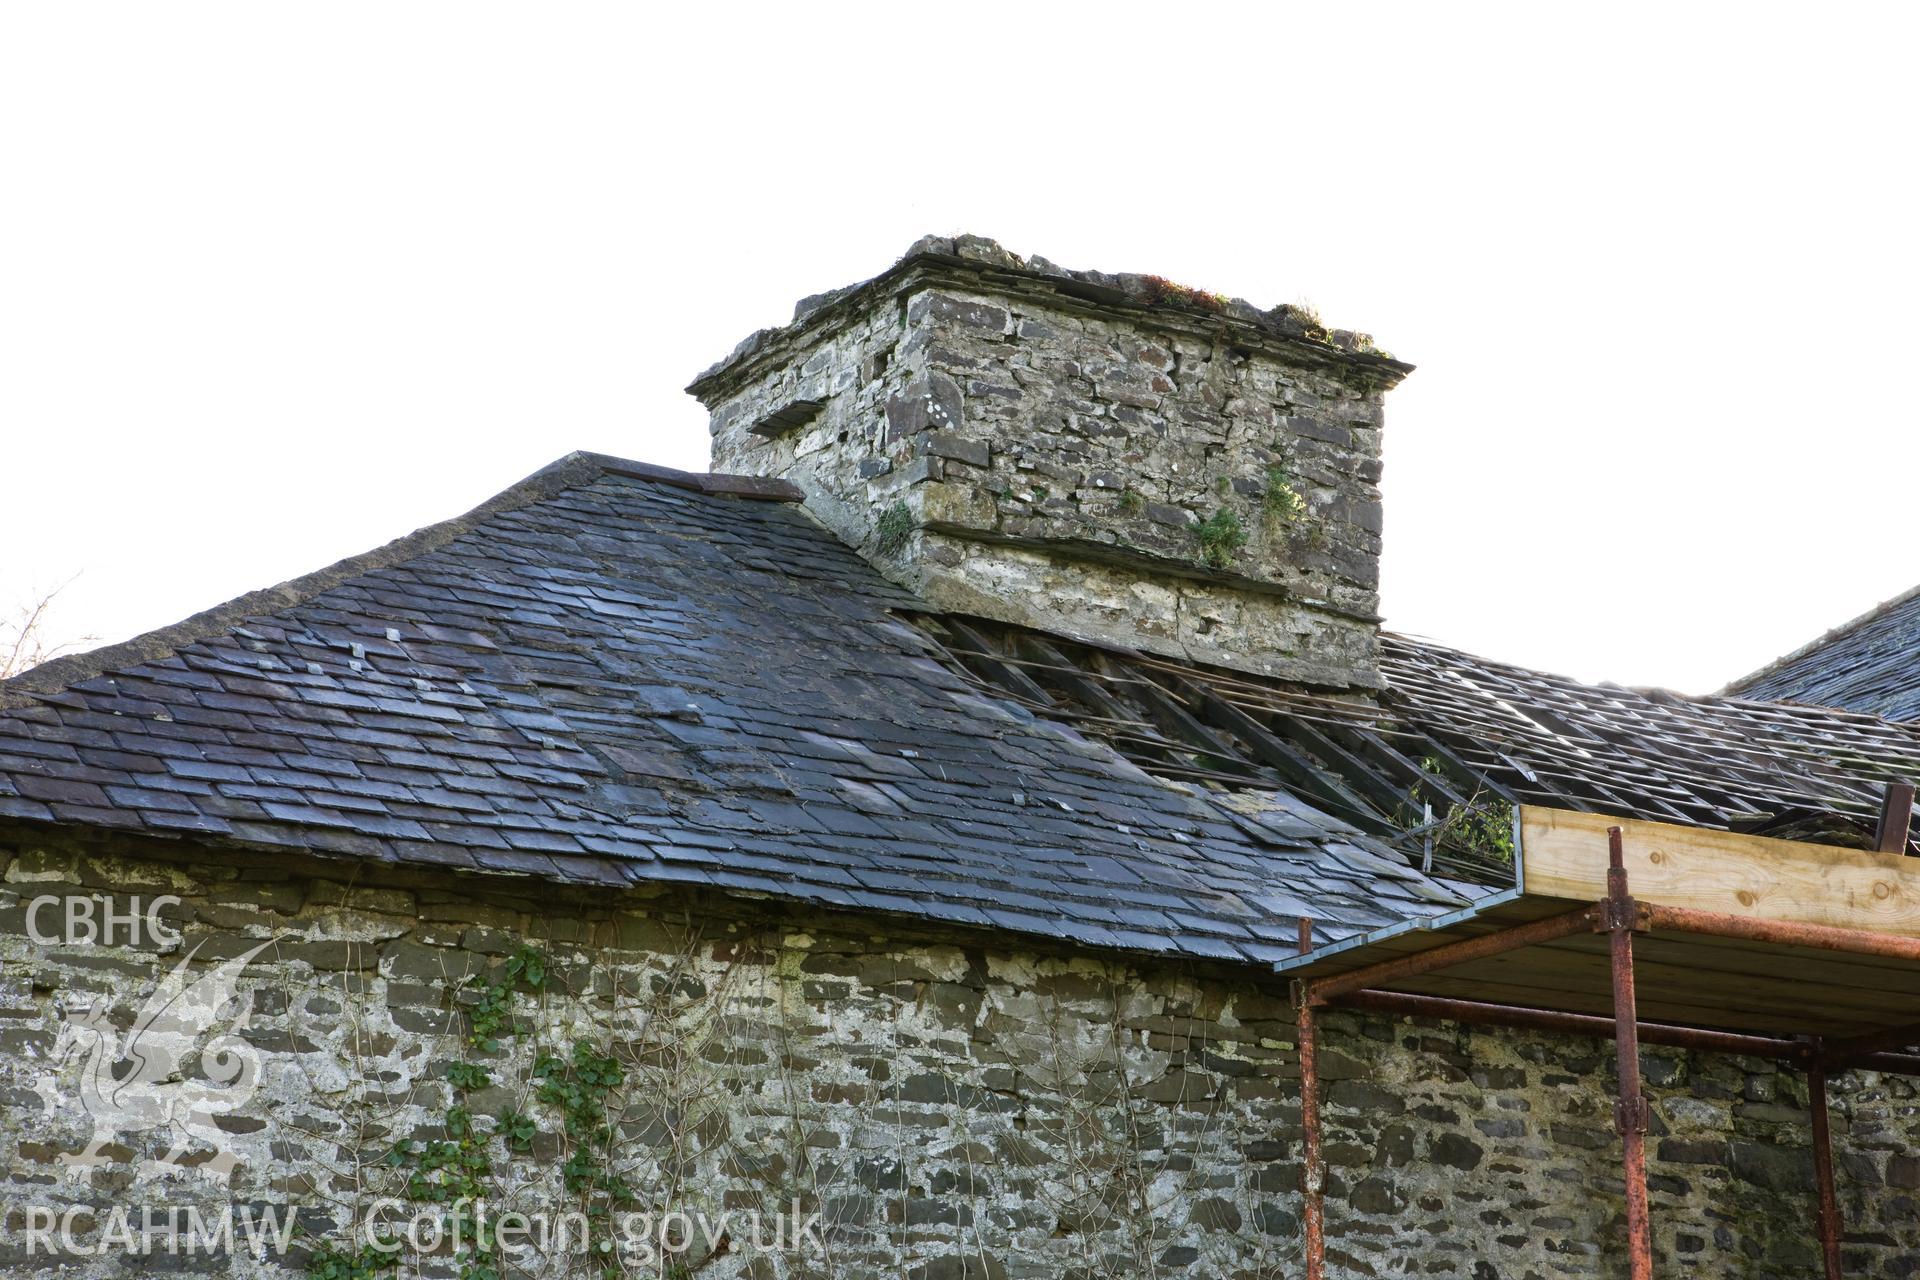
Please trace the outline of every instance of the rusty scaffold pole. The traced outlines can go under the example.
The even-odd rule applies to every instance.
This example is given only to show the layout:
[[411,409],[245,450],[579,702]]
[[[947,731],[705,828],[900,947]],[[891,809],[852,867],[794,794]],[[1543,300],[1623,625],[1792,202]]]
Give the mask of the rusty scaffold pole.
[[1818,1200],[1817,1224],[1826,1280],[1839,1280],[1842,1274],[1839,1253],[1841,1224],[1837,1205],[1831,1145],[1826,1068],[1817,1058],[1808,1070],[1809,1105]]
[[1624,863],[1622,828],[1609,828],[1608,895],[1604,902],[1601,925],[1608,934],[1620,1093],[1615,1107],[1616,1125],[1621,1137],[1631,1280],[1652,1280],[1650,1221],[1644,1147],[1648,1122],[1647,1105],[1641,1082],[1632,935],[1642,925],[1639,908],[1630,895]]
[[1646,924],[1655,930],[1693,933],[1774,945],[1799,947],[1920,962],[1920,938],[1824,925],[1765,919],[1655,904],[1643,906]]
[[[1294,1003],[1298,1009],[1300,1068],[1300,1220],[1306,1229],[1306,1275],[1309,1280],[1320,1280],[1327,1269],[1327,1169],[1319,1150],[1319,1057],[1313,1034],[1313,1006],[1305,983],[1294,983]],[[1300,954],[1304,956],[1313,950],[1313,917],[1303,914],[1300,918]]]
[[[1297,1010],[1297,1050],[1300,1067],[1302,1139],[1302,1175],[1304,1272],[1307,1280],[1321,1280],[1324,1272],[1324,1166],[1321,1154],[1315,1014],[1306,983],[1296,983],[1294,991]],[[1313,921],[1304,915],[1298,921],[1297,950],[1302,956],[1312,951]]]
[[1315,1009],[1301,986],[1297,992],[1297,1047],[1300,1069],[1302,1148],[1301,1166],[1305,1280],[1323,1280],[1325,1264],[1324,1227],[1324,1193],[1325,1169],[1321,1146]]
[[[1321,1141],[1319,1082],[1317,1063],[1317,1011],[1331,1001],[1377,982],[1421,974],[1595,929],[1596,909],[1588,906],[1495,933],[1451,943],[1420,953],[1315,980],[1297,981],[1294,988],[1301,1084],[1304,1280],[1323,1280],[1325,1265],[1324,1224],[1325,1169]],[[1302,939],[1310,942],[1310,921],[1303,930]]]

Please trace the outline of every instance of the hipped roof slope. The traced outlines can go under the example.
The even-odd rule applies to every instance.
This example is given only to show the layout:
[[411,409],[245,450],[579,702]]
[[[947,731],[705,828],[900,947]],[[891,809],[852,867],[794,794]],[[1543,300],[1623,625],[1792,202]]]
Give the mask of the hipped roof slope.
[[926,606],[882,577],[805,513],[780,482],[681,473],[576,453],[459,519],[123,645],[54,662],[0,686],[0,819],[611,885],[677,882],[1139,950],[1268,963],[1293,952],[1299,916],[1315,917],[1322,939],[1461,904],[1459,893],[1353,828],[1273,790],[1234,802],[1149,774],[1104,743],[978,687],[900,616]]
[[1726,692],[1749,698],[1788,701],[1840,708],[1903,721],[1920,720],[1920,587],[1882,604],[1728,686]]

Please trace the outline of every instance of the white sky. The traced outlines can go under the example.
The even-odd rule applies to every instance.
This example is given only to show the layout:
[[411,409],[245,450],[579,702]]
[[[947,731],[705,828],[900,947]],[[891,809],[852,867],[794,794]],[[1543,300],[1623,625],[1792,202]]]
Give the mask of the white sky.
[[923,232],[973,231],[1071,266],[1153,272],[1265,304],[1305,300],[1421,367],[1389,400],[1385,604],[1390,624],[1485,654],[1591,677],[1705,691],[1920,580],[1913,516],[1900,484],[1920,463],[1909,363],[1920,346],[1915,227],[1915,10],[1833,6],[1152,5],[726,6],[249,3],[0,6],[0,606],[69,579],[53,629],[115,641],[458,513],[572,448],[704,468],[705,415],[679,388],[753,328],[785,321],[796,297],[874,274]]

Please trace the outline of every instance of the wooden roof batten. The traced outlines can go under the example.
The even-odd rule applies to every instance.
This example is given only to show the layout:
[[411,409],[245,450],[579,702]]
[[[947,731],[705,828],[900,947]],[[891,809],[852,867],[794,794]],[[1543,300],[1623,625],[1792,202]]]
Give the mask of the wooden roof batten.
[[1388,687],[1376,695],[1310,688],[1157,654],[1102,645],[979,618],[920,614],[912,621],[953,667],[994,695],[1102,738],[1148,773],[1214,792],[1280,790],[1392,847],[1421,869],[1483,889],[1515,883],[1508,829],[1514,806],[1527,804],[1865,848],[1881,847],[1874,816],[1886,785],[1920,775],[1920,726],[1824,709],[1593,685],[1484,659],[1392,632],[1382,633],[1381,662]]
[[1302,1092],[1306,1280],[1324,1277],[1324,1167],[1319,1130],[1318,1016],[1324,1008],[1346,1006],[1393,1015],[1583,1035],[1615,1040],[1619,1063],[1615,1116],[1625,1177],[1628,1273],[1636,1280],[1652,1277],[1653,1253],[1643,1145],[1652,1110],[1640,1087],[1639,1044],[1782,1059],[1807,1071],[1817,1201],[1816,1222],[1826,1277],[1838,1280],[1840,1231],[1827,1112],[1826,1075],[1849,1067],[1920,1076],[1920,934],[1920,860],[1906,855],[1914,788],[1894,783],[1887,791],[1874,850],[1826,846],[1726,831],[1522,805],[1516,815],[1516,886],[1449,915],[1374,931],[1310,950],[1275,967],[1294,977]]

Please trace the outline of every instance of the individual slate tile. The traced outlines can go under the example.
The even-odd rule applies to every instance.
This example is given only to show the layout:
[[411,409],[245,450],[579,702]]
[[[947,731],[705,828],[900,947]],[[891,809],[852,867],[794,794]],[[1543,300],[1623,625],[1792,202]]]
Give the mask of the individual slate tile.
[[166,811],[146,811],[141,814],[147,825],[161,830],[213,835],[227,835],[234,829],[232,823],[221,817],[201,812],[185,813]]
[[318,808],[311,805],[268,800],[263,802],[263,807],[272,820],[300,826],[346,829],[356,829],[356,820],[352,815],[332,810]]

